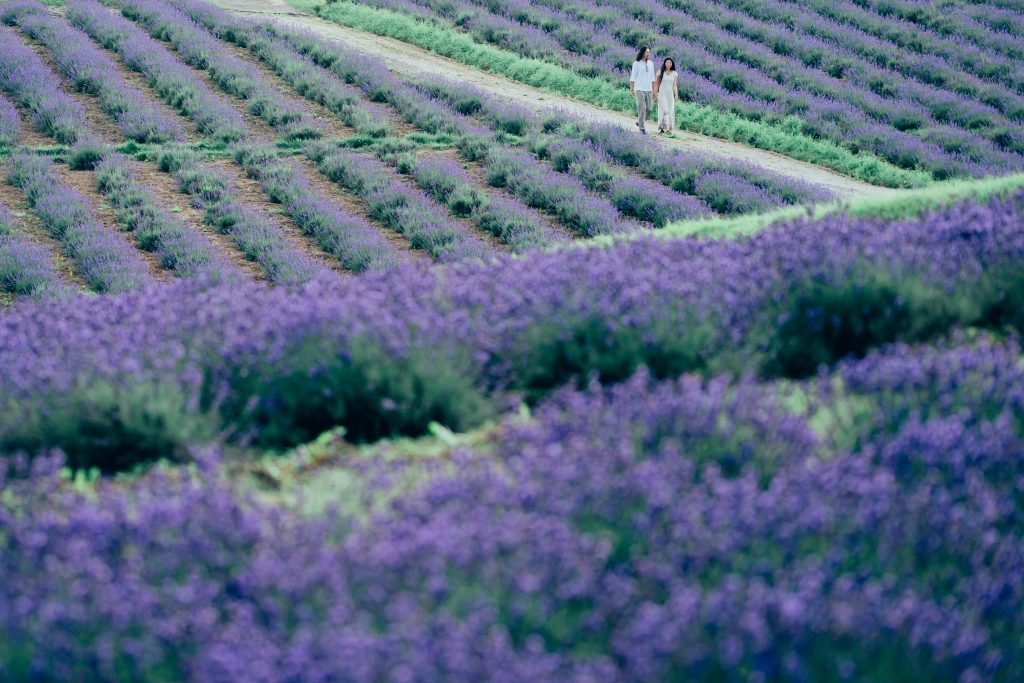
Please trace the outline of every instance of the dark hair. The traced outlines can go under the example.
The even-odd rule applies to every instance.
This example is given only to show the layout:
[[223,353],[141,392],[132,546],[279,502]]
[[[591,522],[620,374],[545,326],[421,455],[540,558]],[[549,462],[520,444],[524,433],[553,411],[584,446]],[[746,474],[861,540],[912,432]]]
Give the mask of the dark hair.
[[667,64],[670,60],[672,63],[672,67],[671,71],[676,71],[675,63],[674,59],[670,57],[666,57],[663,61],[658,73],[658,79],[660,80],[664,76],[666,69]]
[[635,61],[639,62],[640,61],[644,61],[644,57],[645,53],[649,50],[649,47],[645,45],[640,48]]

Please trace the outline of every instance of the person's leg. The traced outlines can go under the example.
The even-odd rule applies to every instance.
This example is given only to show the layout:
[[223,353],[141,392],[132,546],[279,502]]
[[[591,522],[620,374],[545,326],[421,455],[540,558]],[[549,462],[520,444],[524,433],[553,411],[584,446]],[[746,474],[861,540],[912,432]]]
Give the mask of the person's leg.
[[642,132],[644,129],[644,124],[646,117],[644,92],[637,90],[635,92],[635,98],[637,113],[637,126]]
[[638,93],[639,97],[638,106],[639,122],[638,124],[641,132],[645,132],[645,124],[650,115],[652,106],[652,93],[649,91],[643,91]]

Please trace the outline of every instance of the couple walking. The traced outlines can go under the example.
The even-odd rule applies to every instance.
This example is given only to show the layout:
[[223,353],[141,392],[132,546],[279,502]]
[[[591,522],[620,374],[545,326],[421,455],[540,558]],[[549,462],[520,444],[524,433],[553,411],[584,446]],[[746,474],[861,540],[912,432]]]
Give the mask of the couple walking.
[[678,80],[674,62],[671,58],[664,59],[660,68],[656,69],[650,58],[651,50],[645,46],[640,49],[632,66],[630,81],[630,92],[635,98],[638,116],[637,125],[641,134],[646,134],[645,123],[652,111],[654,100],[658,103],[658,133],[667,133],[674,130],[675,118],[675,103],[678,98]]

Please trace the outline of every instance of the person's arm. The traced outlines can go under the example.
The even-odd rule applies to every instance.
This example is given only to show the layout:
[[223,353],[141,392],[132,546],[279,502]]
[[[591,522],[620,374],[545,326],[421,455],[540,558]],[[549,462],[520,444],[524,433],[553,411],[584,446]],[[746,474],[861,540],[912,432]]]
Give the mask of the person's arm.
[[657,99],[661,83],[661,77],[660,75],[656,77],[653,86],[653,91],[652,96],[655,100]]
[[673,80],[673,83],[674,99],[678,101],[678,72]]
[[637,76],[637,64],[638,63],[634,62],[631,69],[630,84],[630,95],[634,97],[635,91],[635,83]]

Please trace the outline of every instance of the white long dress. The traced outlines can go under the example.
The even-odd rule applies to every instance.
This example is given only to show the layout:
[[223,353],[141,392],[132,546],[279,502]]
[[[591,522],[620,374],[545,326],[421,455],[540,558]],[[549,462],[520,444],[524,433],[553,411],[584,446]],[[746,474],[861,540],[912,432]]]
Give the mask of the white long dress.
[[658,123],[660,128],[668,130],[674,130],[675,122],[676,82],[678,74],[675,72],[667,72],[662,78],[659,87],[657,106],[658,106]]

